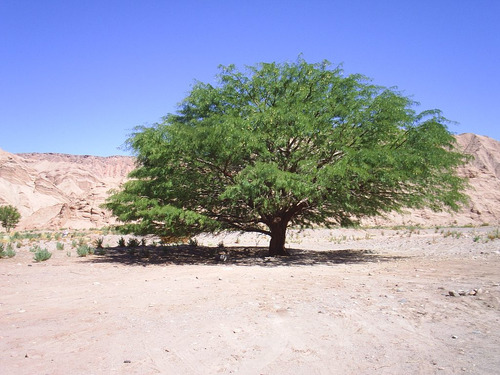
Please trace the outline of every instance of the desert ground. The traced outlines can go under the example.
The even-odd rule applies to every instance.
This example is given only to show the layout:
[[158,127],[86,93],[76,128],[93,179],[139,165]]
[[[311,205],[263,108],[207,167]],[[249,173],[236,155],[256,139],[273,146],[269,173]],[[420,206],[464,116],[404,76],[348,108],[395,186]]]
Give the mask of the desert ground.
[[[249,234],[241,235],[233,233],[195,238],[198,245],[153,246],[155,238],[147,238],[146,245],[133,250],[117,246],[120,236],[100,232],[44,234],[39,237],[13,240],[3,234],[3,242],[12,241],[16,256],[0,259],[0,279],[2,290],[0,298],[0,374],[389,374],[500,374],[500,237],[496,227],[464,228],[320,229],[289,232],[288,241],[291,256],[282,258],[265,257],[268,238]],[[77,256],[76,248],[83,242],[92,243],[97,238],[104,238],[102,255]],[[35,244],[53,253],[49,260],[35,263],[31,250]],[[226,254],[227,261],[216,260],[216,254]]]

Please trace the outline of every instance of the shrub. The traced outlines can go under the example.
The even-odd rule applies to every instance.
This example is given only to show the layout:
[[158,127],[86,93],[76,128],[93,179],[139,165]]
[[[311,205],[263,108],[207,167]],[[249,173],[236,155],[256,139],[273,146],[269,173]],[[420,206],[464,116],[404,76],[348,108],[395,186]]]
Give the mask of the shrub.
[[49,252],[46,248],[43,248],[43,249],[38,246],[38,250],[35,251],[34,258],[35,262],[39,262],[49,260],[52,254],[53,253]]
[[94,252],[95,255],[104,255],[106,254],[106,250],[105,249],[101,247],[102,248],[96,248]]
[[56,245],[56,249],[59,250],[64,250],[64,244],[60,242],[57,242]]
[[497,228],[496,230],[492,231],[487,234],[487,238],[490,240],[500,239],[500,230]]
[[121,247],[125,247],[126,245],[125,240],[122,236],[118,241],[118,246]]
[[42,250],[40,246],[39,245],[35,245],[33,246],[28,250],[31,252],[36,253],[38,251]]
[[97,238],[94,242],[94,245],[96,249],[102,249],[103,247],[104,238],[103,237],[99,237],[101,238]]
[[13,250],[12,246],[8,246],[4,253],[7,258],[11,258],[15,256],[16,254],[15,250]]
[[94,249],[91,247],[85,244],[81,245],[77,248],[77,255],[80,257],[85,257],[90,254],[94,254]]
[[3,244],[0,243],[0,258],[10,258],[16,255],[16,253],[13,248],[12,243],[8,243],[6,247],[6,249]]
[[138,247],[140,243],[139,242],[136,238],[130,238],[127,242],[127,247],[132,248]]

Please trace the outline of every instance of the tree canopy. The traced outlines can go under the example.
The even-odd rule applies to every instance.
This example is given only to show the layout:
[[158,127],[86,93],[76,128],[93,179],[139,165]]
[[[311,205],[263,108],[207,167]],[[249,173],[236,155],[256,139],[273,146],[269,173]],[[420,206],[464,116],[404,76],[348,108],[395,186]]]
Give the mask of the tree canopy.
[[15,227],[18,223],[21,217],[21,216],[17,208],[11,205],[8,205],[4,206],[0,206],[0,221],[2,225],[6,230],[8,232]]
[[263,233],[270,236],[270,255],[285,255],[286,230],[290,225],[306,227],[316,224],[327,226],[352,224],[360,219],[406,208],[456,209],[467,199],[463,192],[467,182],[457,175],[457,167],[466,161],[466,156],[457,150],[454,136],[447,129],[447,121],[438,110],[415,111],[416,103],[396,89],[378,86],[362,75],[345,75],[340,67],[333,67],[327,62],[311,64],[300,58],[294,63],[262,63],[241,71],[232,66],[222,67],[216,85],[197,82],[174,114],[167,115],[162,122],[149,126],[138,127],[126,142],[137,157],[137,166],[121,191],[115,192],[105,204],[124,223],[123,230],[140,234],[153,233],[165,236],[187,236],[223,230]]

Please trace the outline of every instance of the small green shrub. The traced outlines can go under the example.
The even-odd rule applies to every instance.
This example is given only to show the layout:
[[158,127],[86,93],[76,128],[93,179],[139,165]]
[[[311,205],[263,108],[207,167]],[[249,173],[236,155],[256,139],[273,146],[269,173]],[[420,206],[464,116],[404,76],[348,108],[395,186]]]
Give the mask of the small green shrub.
[[34,261],[36,262],[40,262],[45,261],[51,258],[52,253],[50,252],[45,248],[43,248],[43,249],[39,247],[40,248],[36,251],[35,252],[34,257]]
[[77,255],[80,257],[85,257],[90,254],[94,254],[94,252],[95,252],[93,248],[85,244],[81,245],[77,248]]
[[127,242],[127,247],[132,248],[138,247],[140,244],[140,242],[135,238],[130,238]]
[[94,245],[96,249],[103,249],[103,245],[104,239],[103,237],[99,237],[101,238],[97,238],[94,242]]
[[60,242],[57,242],[56,245],[56,249],[59,250],[64,250],[64,244]]
[[118,246],[121,247],[125,247],[126,245],[125,239],[122,236],[118,241]]
[[33,246],[28,250],[31,252],[36,253],[38,251],[42,250],[40,246],[39,245],[35,245]]
[[8,243],[6,247],[1,243],[0,244],[0,258],[10,258],[15,256],[16,254],[16,253],[13,248],[12,243]]
[[94,252],[95,255],[104,255],[106,254],[106,250],[105,249],[101,247],[102,248],[96,248]]
[[11,258],[15,256],[16,254],[15,250],[11,247],[7,247],[7,248],[4,253],[7,258]]

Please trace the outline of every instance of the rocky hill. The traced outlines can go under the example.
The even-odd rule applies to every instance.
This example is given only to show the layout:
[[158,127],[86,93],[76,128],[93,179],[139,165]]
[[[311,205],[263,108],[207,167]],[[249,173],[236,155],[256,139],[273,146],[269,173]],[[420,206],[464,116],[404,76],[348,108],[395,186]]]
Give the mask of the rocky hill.
[[410,211],[404,214],[391,214],[384,218],[370,219],[366,224],[385,225],[421,225],[426,226],[441,225],[456,225],[460,226],[471,225],[500,225],[500,142],[488,137],[467,133],[456,136],[458,144],[464,152],[473,156],[472,160],[459,170],[460,175],[468,177],[470,186],[467,192],[471,200],[463,209],[456,213],[441,212],[437,213],[430,210],[418,210]]
[[110,213],[98,207],[105,201],[110,189],[118,188],[135,165],[132,157],[115,156],[109,157],[82,156],[58,154],[11,154],[0,150],[0,205],[10,204],[18,208],[22,216],[18,229],[48,229],[71,228],[77,229],[102,227],[114,223]]
[[[125,181],[128,174],[134,167],[134,158],[121,156],[103,157],[56,154],[13,154],[0,150],[0,205],[11,204],[18,208],[22,216],[18,229],[99,228],[114,223],[110,213],[98,207],[105,201],[110,189],[116,189]],[[364,223],[375,225],[467,225],[500,225],[500,142],[487,137],[470,134],[457,135],[459,145],[475,158],[459,172],[470,179],[470,202],[458,213],[437,213],[427,210],[412,211],[405,214],[392,214],[385,218],[372,219]]]

